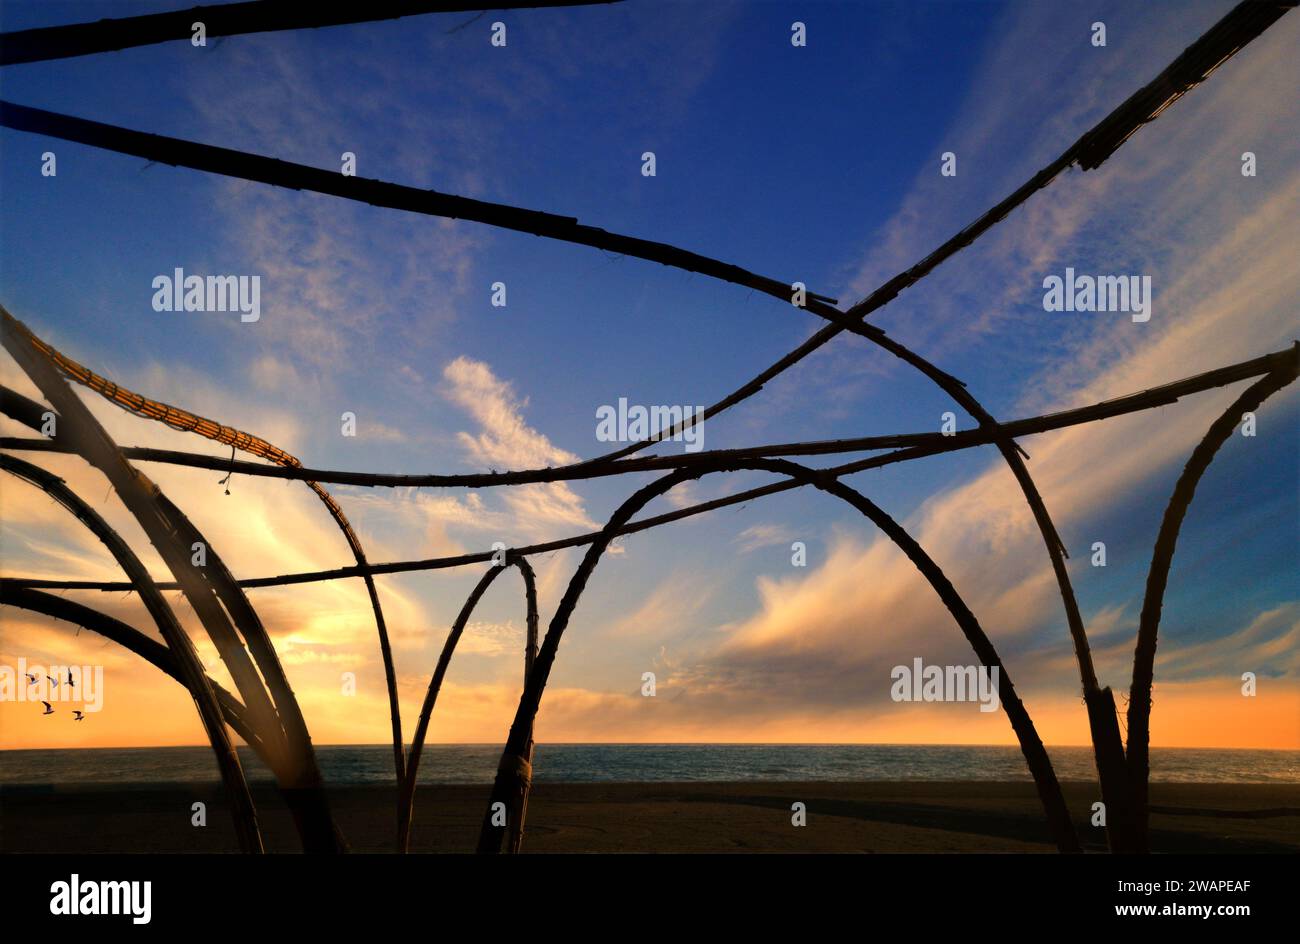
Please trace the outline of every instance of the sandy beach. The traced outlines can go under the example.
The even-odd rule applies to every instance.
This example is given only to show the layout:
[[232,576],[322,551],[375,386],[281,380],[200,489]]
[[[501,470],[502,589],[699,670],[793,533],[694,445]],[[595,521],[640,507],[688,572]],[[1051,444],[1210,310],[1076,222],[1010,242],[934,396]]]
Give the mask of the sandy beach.
[[[878,853],[1051,852],[1033,786],[1025,783],[901,782],[839,783],[749,783],[694,783],[538,784],[530,802],[524,850],[533,853],[722,853],[773,852]],[[7,853],[236,852],[236,842],[219,790],[214,785],[145,785],[9,786],[0,788],[0,850]],[[1158,784],[1152,786],[1152,851],[1170,853],[1300,853],[1300,784]],[[411,847],[418,852],[472,852],[487,793],[486,786],[429,786],[419,789]],[[330,790],[336,817],[354,852],[392,851],[395,790],[379,785]],[[267,848],[274,852],[299,852],[291,821],[274,790],[263,787],[254,789]],[[1102,830],[1087,825],[1089,809],[1099,794],[1094,783],[1065,783],[1065,794],[1088,850],[1105,851]],[[207,803],[207,827],[189,825],[194,802]],[[791,825],[791,804],[806,803],[807,825]]]

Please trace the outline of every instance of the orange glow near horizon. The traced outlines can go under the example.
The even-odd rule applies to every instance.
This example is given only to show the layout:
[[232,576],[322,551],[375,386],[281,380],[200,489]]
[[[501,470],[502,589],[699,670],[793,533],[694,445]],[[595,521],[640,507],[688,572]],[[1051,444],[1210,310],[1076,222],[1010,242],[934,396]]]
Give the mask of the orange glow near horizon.
[[[917,704],[883,717],[860,711],[730,719],[720,710],[716,718],[666,718],[652,722],[630,720],[634,697],[559,689],[547,694],[538,722],[539,743],[710,743],[1016,745],[1004,714],[957,710],[966,706]],[[123,696],[107,693],[105,709],[81,723],[71,722],[71,704],[55,703],[55,716],[42,716],[40,704],[0,702],[0,749],[136,748],[204,745],[202,731],[190,699],[178,685],[170,682],[136,686]],[[1224,682],[1208,681],[1191,684],[1157,686],[1152,747],[1300,750],[1300,686],[1253,698],[1224,693]],[[506,686],[447,686],[435,712],[428,743],[501,743],[519,696]],[[303,688],[299,693],[316,745],[386,744],[390,736],[386,699],[371,695],[345,700]],[[1025,698],[1040,736],[1049,747],[1089,745],[1086,716],[1078,699],[1035,695]],[[414,700],[403,704],[404,733],[409,738],[419,707]],[[605,706],[603,711],[587,712],[594,696]]]

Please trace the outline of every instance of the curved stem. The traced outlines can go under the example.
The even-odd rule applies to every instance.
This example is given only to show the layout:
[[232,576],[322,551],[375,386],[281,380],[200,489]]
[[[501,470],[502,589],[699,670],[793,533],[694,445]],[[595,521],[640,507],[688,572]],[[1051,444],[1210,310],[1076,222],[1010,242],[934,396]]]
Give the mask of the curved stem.
[[1292,348],[1294,355],[1290,367],[1265,377],[1249,387],[1215,420],[1189,458],[1176,484],[1161,521],[1147,578],[1134,657],[1133,675],[1127,719],[1128,734],[1127,761],[1136,804],[1139,827],[1144,837],[1148,830],[1149,746],[1151,699],[1158,631],[1164,596],[1181,526],[1201,478],[1246,412],[1255,410],[1270,396],[1296,380],[1300,357],[1299,344]]
[[480,853],[499,852],[503,831],[492,823],[492,807],[498,803],[506,803],[523,788],[522,780],[526,771],[525,752],[532,727],[563,634],[589,578],[615,533],[646,503],[683,482],[717,471],[762,470],[788,476],[816,486],[850,503],[883,530],[905,552],[934,588],[985,665],[999,668],[1006,694],[1001,703],[1012,723],[1044,807],[1052,837],[1061,852],[1076,852],[1080,849],[1049,757],[990,640],[941,570],[907,532],[867,498],[829,475],[783,460],[741,460],[706,469],[680,469],[639,490],[619,507],[584,557],[571,580],[553,618],[528,679],[508,736],[477,846]]
[[[316,29],[337,25],[376,22],[421,15],[482,10],[479,2],[459,3],[454,0],[380,0],[362,5],[306,5],[253,2],[243,2],[198,6],[193,8],[12,31],[0,34],[0,65],[48,61],[192,38],[192,23],[198,18],[204,22],[208,37],[223,37],[271,31]],[[619,0],[497,0],[495,9],[562,7],[622,2]]]
[[330,854],[347,852],[346,842],[334,821],[324,789],[324,783],[304,716],[269,635],[258,614],[216,550],[165,495],[159,492],[155,497],[184,546],[194,546],[198,542],[205,543],[207,559],[204,571],[219,602],[243,637],[272,696],[281,746],[285,754],[280,785],[298,824],[305,852]]
[[[433,709],[452,657],[466,625],[482,596],[500,573],[510,566],[518,566],[524,581],[527,610],[527,629],[525,645],[525,682],[532,666],[537,643],[538,613],[534,572],[526,559],[508,554],[504,564],[491,566],[482,576],[466,600],[451,628],[430,681],[417,723],[400,790],[398,830],[398,851],[404,853],[408,851],[419,764]],[[532,743],[530,729],[526,754],[531,759]]]
[[994,443],[1012,472],[1030,509],[1045,546],[1065,612],[1086,703],[1095,763],[1107,812],[1107,834],[1111,850],[1115,852],[1145,852],[1139,838],[1135,811],[1112,692],[1101,689],[1094,667],[1089,642],[1065,561],[1067,551],[1024,460],[1026,454],[1014,440],[1000,433],[1002,427],[959,380],[943,371],[921,356],[890,338],[883,337],[874,341],[920,371],[948,394],[988,432],[996,437]]
[[[539,616],[537,602],[537,590],[534,572],[526,557],[518,557],[518,565],[524,580],[527,616],[524,663],[524,685],[535,665],[538,649]],[[531,774],[534,745],[534,730],[530,725],[527,743],[523,757],[528,766],[529,775],[522,785],[522,790],[516,795],[517,805],[511,807],[508,819],[507,850],[513,854],[519,852],[522,844],[528,799],[532,781]]]

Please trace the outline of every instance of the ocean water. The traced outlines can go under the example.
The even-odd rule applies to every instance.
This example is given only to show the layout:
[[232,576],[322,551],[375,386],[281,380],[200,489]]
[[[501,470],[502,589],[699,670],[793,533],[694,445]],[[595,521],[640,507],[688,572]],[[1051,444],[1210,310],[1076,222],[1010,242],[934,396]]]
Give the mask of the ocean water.
[[[534,758],[534,779],[543,782],[826,781],[999,781],[1031,779],[1017,747],[984,746],[681,744],[538,744]],[[219,778],[212,753],[206,746],[163,748],[0,751],[0,784],[30,784],[216,782]],[[1172,749],[1152,749],[1152,781],[1167,782],[1300,783],[1300,751]],[[427,745],[422,755],[420,782],[466,784],[491,783],[500,755],[500,745]],[[340,785],[393,783],[391,745],[317,746],[318,757],[327,782]],[[1059,780],[1095,780],[1091,748],[1060,747],[1049,750]],[[250,750],[239,749],[249,780],[271,781],[271,775]]]

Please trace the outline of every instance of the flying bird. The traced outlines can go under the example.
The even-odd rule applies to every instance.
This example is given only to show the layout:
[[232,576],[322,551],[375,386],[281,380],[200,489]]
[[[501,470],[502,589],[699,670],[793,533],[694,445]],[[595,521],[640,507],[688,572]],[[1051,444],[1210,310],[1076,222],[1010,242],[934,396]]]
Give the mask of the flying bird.
[[71,687],[75,687],[75,683],[72,675],[70,667],[68,670],[67,684]]
[[49,702],[41,701],[45,708],[44,715],[48,715],[54,713],[54,710]]
[[30,685],[36,684],[39,678],[37,674],[31,673],[26,673],[26,676]]
[[74,721],[80,721],[85,720],[83,712],[79,710],[74,710]]
[[46,677],[49,682],[53,684],[51,685],[56,688],[60,681],[53,677],[48,675]]

